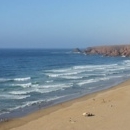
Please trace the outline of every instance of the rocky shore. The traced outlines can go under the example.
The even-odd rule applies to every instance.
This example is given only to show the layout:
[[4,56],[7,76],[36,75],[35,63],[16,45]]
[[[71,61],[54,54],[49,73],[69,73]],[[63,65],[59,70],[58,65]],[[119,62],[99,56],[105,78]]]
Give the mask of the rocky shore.
[[83,53],[87,55],[92,55],[97,54],[105,56],[116,56],[129,57],[130,55],[130,45],[113,45],[111,46],[103,46],[89,47],[86,49],[82,51],[76,48],[74,51],[74,52]]

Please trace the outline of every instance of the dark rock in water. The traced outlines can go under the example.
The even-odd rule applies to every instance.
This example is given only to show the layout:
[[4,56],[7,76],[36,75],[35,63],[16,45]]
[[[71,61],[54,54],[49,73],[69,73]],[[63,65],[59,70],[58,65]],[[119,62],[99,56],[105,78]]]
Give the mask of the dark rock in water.
[[72,51],[75,53],[82,53],[82,51],[78,48],[76,48]]
[[126,57],[130,56],[130,45],[115,45],[111,46],[104,46],[90,47],[85,50],[84,51],[85,54],[98,54],[106,56],[119,56]]

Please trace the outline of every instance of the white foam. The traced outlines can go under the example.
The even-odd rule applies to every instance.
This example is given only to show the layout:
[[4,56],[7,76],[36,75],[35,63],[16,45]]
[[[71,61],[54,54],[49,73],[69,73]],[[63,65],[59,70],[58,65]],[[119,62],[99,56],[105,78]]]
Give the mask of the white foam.
[[16,95],[6,94],[2,94],[1,96],[0,94],[0,99],[16,99],[16,100],[20,99],[24,99],[28,97],[30,97],[30,95]]
[[79,83],[77,84],[80,86],[87,84],[96,82],[101,81],[109,80],[111,78],[109,77],[100,77],[102,78],[91,79],[87,80],[83,80]]
[[24,105],[22,106],[29,106],[37,104],[39,104],[45,101],[46,102],[52,101],[58,99],[68,96],[66,95],[62,96],[56,96],[42,100],[32,101],[24,102]]
[[0,78],[0,82],[4,82],[13,81],[27,81],[31,79],[31,77],[26,77],[24,78],[18,78],[10,79],[6,78],[8,79],[4,78]]
[[47,73],[45,74],[52,78],[60,78],[73,80],[74,78],[75,80],[82,79],[83,77],[96,76],[106,76],[108,72],[109,74],[111,70],[112,71],[113,71],[114,74],[116,70],[117,73],[117,71],[127,69],[123,66],[119,66],[118,64],[110,64],[108,65],[84,65],[76,66],[64,69],[54,70],[50,70],[47,72],[53,72],[51,73]]
[[80,86],[90,83],[97,82],[99,80],[94,79],[90,79],[88,80],[84,80],[77,84]]
[[25,88],[33,86],[32,85],[32,83],[28,83],[24,84],[12,84],[12,86],[19,86]]
[[80,76],[62,76],[59,78],[70,79],[82,79],[84,77]]
[[6,114],[11,112],[0,112],[0,115]]
[[62,90],[66,88],[70,87],[74,84],[70,83],[66,83],[68,84],[56,84],[52,85],[54,84],[48,85],[32,85],[32,87],[31,88],[27,88],[22,91],[21,89],[21,91],[15,90],[17,91],[12,91],[8,92],[9,94],[16,95],[24,95],[28,94],[32,92],[44,93],[48,93],[53,91]]
[[79,73],[87,72],[85,73],[90,72],[99,71],[103,71],[108,67],[110,66],[105,65],[107,66],[101,65],[94,65],[90,66],[86,65],[88,66],[76,66],[72,68]]
[[46,83],[52,83],[53,81],[54,80],[50,80],[46,81]]
[[27,87],[23,89],[19,90],[14,91],[16,90],[8,92],[9,94],[18,95],[24,95],[34,92],[36,92],[39,86],[40,85],[32,85],[32,87]]
[[58,90],[60,89],[50,89],[52,90],[46,89],[36,89],[35,92],[41,93],[43,93],[41,94],[46,93],[52,92]]
[[78,69],[84,69],[93,68],[95,66],[91,67],[93,66],[84,65],[86,66],[75,66],[72,68],[77,70]]
[[32,101],[24,102],[24,105],[22,106],[29,106],[37,104],[39,104],[45,100],[38,100],[36,101]]
[[39,86],[38,88],[64,88],[69,87],[73,85],[72,83],[68,83],[66,84],[60,84],[48,85]]
[[57,77],[64,76],[75,75],[81,72],[78,72],[74,71],[76,72],[73,72],[69,73],[71,72],[65,73],[49,73],[45,75],[48,75],[50,77]]
[[9,93],[9,94],[18,95],[23,95],[28,93],[25,91],[12,91],[10,92]]
[[47,102],[51,101],[62,98],[68,96],[66,95],[62,96],[58,96],[60,97],[56,96],[51,98],[49,98],[46,100]]
[[99,72],[101,73],[93,73],[95,72],[92,73],[84,74],[84,77],[95,76],[106,76],[106,74],[104,73]]
[[68,72],[72,69],[68,68],[66,69],[60,69],[48,70],[45,72],[52,72],[57,73]]
[[57,96],[50,98],[42,100],[32,101],[23,102],[23,105],[18,106],[13,108],[10,108],[7,110],[11,111],[15,110],[29,106],[35,105],[39,104],[43,102],[47,102],[51,101],[65,97],[67,95],[63,96],[58,96],[60,97]]
[[59,74],[54,74],[48,73],[50,74],[45,74],[48,75],[50,77],[59,77],[61,75]]
[[71,83],[67,83],[69,84],[60,84],[50,85],[46,85],[40,86],[35,89],[35,92],[42,93],[47,93],[59,90],[65,90],[63,89],[68,88],[72,86],[74,84]]
[[31,77],[27,77],[23,78],[15,78],[14,81],[26,81],[31,79]]
[[112,68],[111,68],[107,70],[113,71],[124,70],[126,68],[122,66],[118,66],[120,67]]
[[12,108],[8,108],[9,111],[18,110],[16,109],[21,109],[28,106],[37,105],[43,102],[47,102],[59,99],[67,96],[68,95],[63,95],[65,96],[56,96],[42,100],[32,101],[28,101],[24,102],[20,105],[16,107]]
[[23,105],[17,106],[13,108],[9,108],[9,111],[11,111],[24,108],[25,107],[37,104],[42,102],[44,100],[36,100],[38,101],[33,101],[23,102]]
[[121,78],[122,76],[123,75],[119,75],[115,76],[110,76],[107,78],[111,79],[116,78]]
[[39,104],[45,101],[47,102],[55,100],[60,98],[64,96],[59,97],[57,96],[54,97],[42,100],[32,101],[24,102],[23,108],[25,106],[30,106],[34,105]]
[[10,91],[9,94],[18,95],[23,95],[33,92],[35,92],[35,89],[28,89],[30,90],[26,90],[22,91],[23,90],[19,91]]
[[117,66],[117,64],[112,64],[108,65],[85,65],[79,66],[75,66],[72,68],[77,70],[78,69],[82,70],[83,69],[104,69],[105,68]]
[[35,89],[35,92],[39,93],[43,93],[41,94],[46,93],[47,93],[55,91],[60,90],[59,88],[55,88],[47,89],[49,88],[45,89],[39,88],[41,89]]

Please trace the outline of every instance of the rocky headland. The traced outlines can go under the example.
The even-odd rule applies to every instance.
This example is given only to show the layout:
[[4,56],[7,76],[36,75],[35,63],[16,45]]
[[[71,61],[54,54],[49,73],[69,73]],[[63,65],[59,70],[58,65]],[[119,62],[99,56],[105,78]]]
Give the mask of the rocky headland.
[[84,50],[84,53],[87,55],[93,54],[97,54],[105,56],[118,56],[129,57],[130,55],[130,45],[114,45],[110,46],[103,46],[89,47],[88,48]]

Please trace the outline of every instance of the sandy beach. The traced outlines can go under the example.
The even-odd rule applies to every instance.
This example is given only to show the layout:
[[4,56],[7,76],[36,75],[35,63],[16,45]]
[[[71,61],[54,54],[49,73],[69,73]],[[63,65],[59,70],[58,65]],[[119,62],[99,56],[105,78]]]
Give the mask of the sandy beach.
[[21,118],[15,119],[10,120],[6,122],[0,123],[0,130],[126,130],[130,129],[130,110],[130,80],[127,81],[110,89],[99,92],[92,94],[76,99],[63,103],[61,103],[52,107],[42,110],[40,110],[27,116]]

